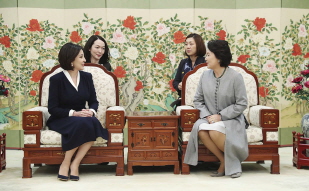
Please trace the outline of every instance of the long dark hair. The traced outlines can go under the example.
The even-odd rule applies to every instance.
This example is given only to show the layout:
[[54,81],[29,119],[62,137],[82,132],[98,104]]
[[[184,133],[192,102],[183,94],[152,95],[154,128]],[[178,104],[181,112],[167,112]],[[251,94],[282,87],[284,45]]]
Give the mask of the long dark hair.
[[100,40],[102,40],[105,44],[105,51],[102,57],[100,58],[99,63],[100,64],[104,64],[108,62],[109,62],[109,54],[110,56],[109,49],[107,43],[104,38],[98,35],[92,35],[87,41],[84,47],[84,53],[86,61],[86,63],[90,63],[91,61],[91,55],[90,50],[95,41],[99,39]]

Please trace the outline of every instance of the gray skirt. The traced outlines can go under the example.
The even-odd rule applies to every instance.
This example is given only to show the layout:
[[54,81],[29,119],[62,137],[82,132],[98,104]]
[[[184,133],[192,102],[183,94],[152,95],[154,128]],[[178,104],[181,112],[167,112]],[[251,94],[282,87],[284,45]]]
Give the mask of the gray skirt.
[[210,124],[207,123],[203,123],[199,125],[198,131],[203,130],[214,130],[220,132],[224,134],[226,134],[225,131],[226,129],[224,123],[221,121],[218,122]]

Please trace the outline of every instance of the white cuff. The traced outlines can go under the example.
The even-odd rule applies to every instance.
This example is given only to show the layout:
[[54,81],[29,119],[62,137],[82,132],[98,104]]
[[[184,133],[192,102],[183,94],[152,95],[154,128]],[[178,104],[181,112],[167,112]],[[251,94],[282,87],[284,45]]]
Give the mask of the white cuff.
[[76,111],[74,110],[70,110],[69,115],[69,116],[73,116],[73,113]]
[[97,114],[95,110],[93,109],[88,109],[91,110],[94,114],[95,117]]

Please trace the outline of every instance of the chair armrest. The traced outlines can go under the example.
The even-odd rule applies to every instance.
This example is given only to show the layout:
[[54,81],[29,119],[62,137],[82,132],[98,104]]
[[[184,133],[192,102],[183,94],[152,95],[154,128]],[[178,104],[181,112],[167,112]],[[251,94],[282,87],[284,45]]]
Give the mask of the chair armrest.
[[[250,107],[249,112],[249,120],[251,124],[262,128],[263,138],[263,144],[278,144],[278,137],[279,117],[279,110],[274,108],[260,105],[258,105]],[[277,136],[276,140],[271,136]]]
[[43,112],[41,111],[24,111],[22,117],[22,125],[24,132],[24,147],[32,148],[35,147],[40,147],[40,137],[41,139],[40,131],[43,127]]
[[[106,128],[108,129],[109,135],[108,146],[123,146],[123,134],[123,129],[125,125],[125,110],[123,107],[117,106],[112,106],[114,107],[109,107],[106,112]],[[118,141],[114,142],[112,139],[116,136],[119,136],[122,141]]]
[[191,132],[192,128],[194,124],[199,118],[199,110],[194,108],[190,106],[178,106],[176,110],[177,115],[180,115],[180,128],[181,128],[183,132]]
[[278,128],[279,126],[279,110],[271,107],[270,107],[258,105],[250,107],[249,112],[249,120],[251,124],[264,128]]

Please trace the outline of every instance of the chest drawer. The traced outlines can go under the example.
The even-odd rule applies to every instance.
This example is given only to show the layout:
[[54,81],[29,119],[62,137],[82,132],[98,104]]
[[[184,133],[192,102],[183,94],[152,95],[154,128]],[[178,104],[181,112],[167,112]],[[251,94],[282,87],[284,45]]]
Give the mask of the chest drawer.
[[141,127],[141,128],[145,127],[149,127],[151,128],[152,126],[151,121],[143,120],[131,120],[133,121],[129,121],[129,127]]
[[160,120],[155,120],[154,123],[154,127],[177,127],[177,120],[167,120],[161,121],[163,120],[158,121]]

